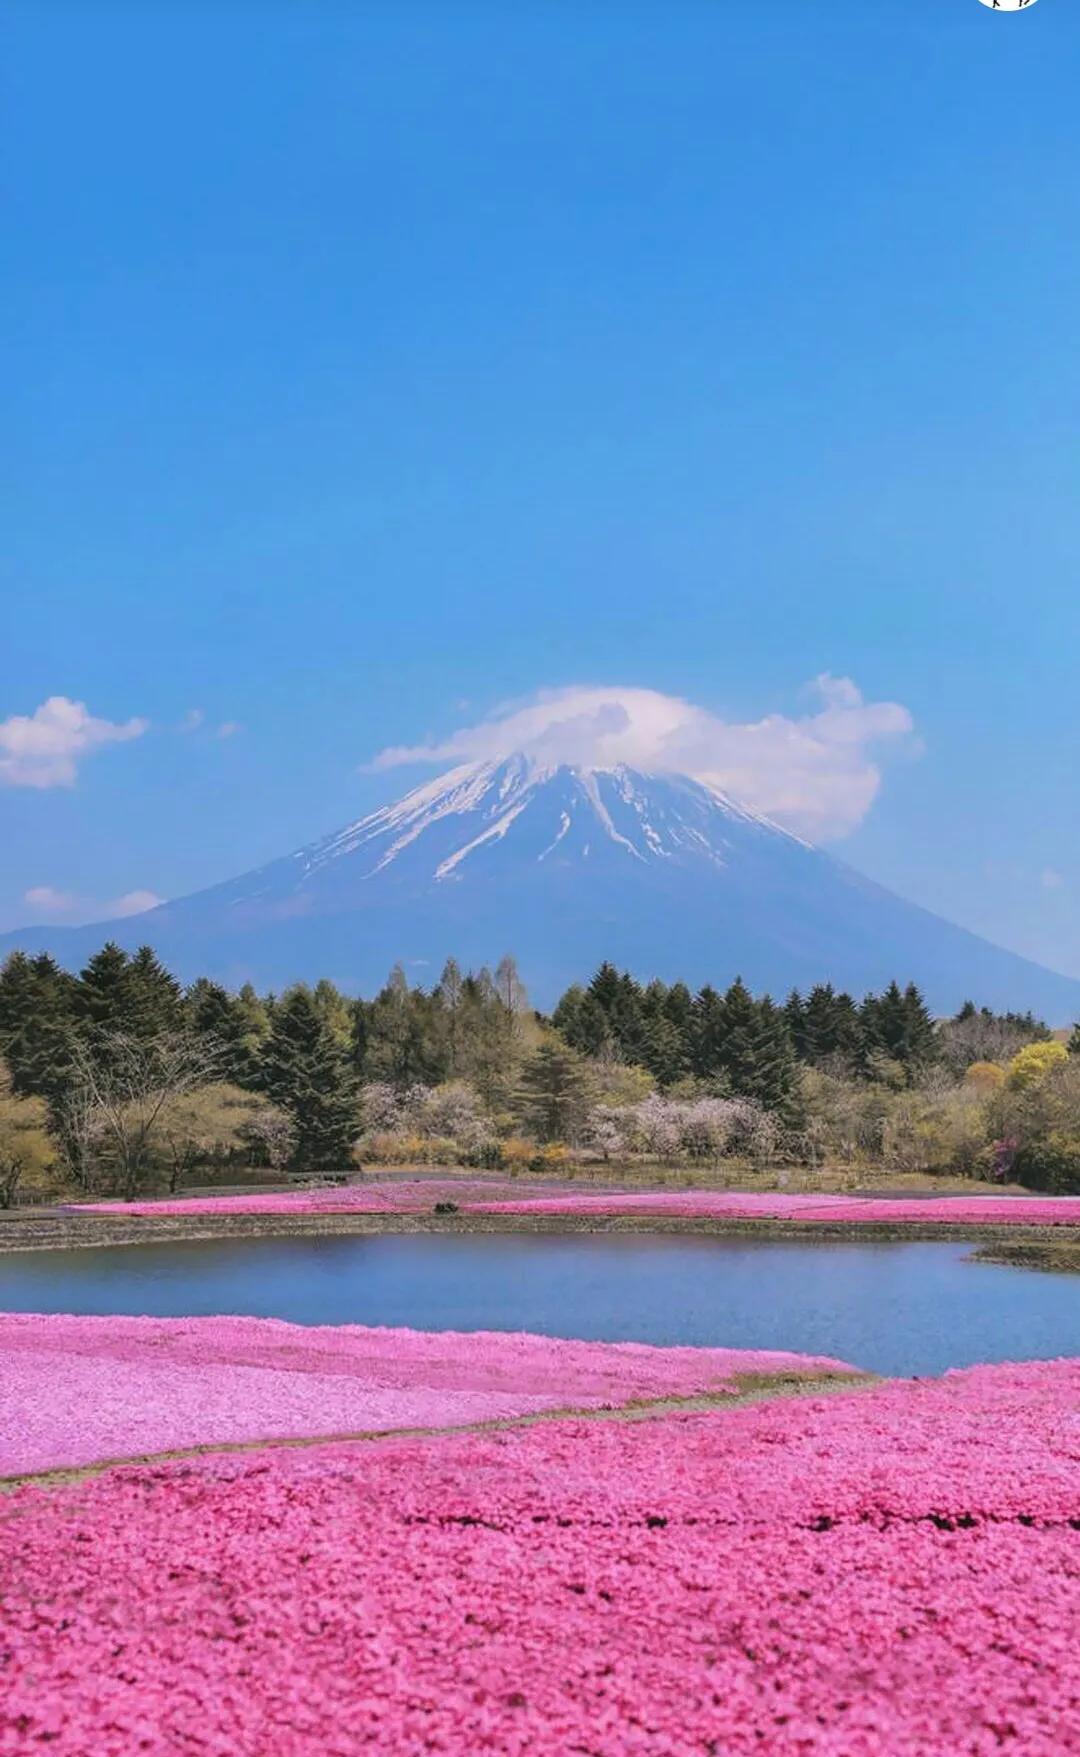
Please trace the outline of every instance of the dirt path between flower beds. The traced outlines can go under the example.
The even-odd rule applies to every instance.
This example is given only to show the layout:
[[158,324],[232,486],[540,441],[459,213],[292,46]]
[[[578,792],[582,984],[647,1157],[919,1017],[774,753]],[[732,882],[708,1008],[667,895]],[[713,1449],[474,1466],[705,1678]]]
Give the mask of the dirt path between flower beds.
[[746,1406],[777,1399],[806,1398],[873,1389],[884,1381],[877,1375],[855,1372],[812,1376],[735,1374],[736,1392],[706,1392],[684,1397],[633,1399],[612,1408],[563,1408],[443,1427],[415,1427],[201,1444],[157,1453],[111,1458],[88,1465],[55,1468],[0,1477],[0,1496],[26,1486],[61,1487],[97,1477],[116,1468],[153,1467],[168,1463],[269,1450],[309,1449],[323,1445],[368,1444],[504,1431],[558,1421],[642,1421],[674,1414],[698,1413]]
[[[226,1241],[245,1239],[344,1236],[391,1236],[429,1234],[453,1237],[493,1234],[563,1235],[572,1234],[669,1234],[807,1241],[940,1242],[1017,1245],[1015,1224],[944,1221],[874,1222],[804,1221],[771,1217],[677,1216],[654,1214],[461,1214],[448,1216],[423,1213],[160,1215],[63,1214],[53,1212],[0,1216],[0,1253],[162,1243]],[[1080,1262],[1080,1228],[1060,1223],[1052,1226],[1024,1225],[1024,1248],[1072,1246]],[[1062,1251],[1060,1264],[1047,1261],[1043,1267],[1071,1267]]]

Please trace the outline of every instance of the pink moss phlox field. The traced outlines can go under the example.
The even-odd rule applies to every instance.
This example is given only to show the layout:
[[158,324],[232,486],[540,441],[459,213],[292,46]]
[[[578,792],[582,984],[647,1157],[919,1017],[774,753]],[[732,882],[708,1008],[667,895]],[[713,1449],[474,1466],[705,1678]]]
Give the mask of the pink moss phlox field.
[[0,1315],[0,1477],[206,1445],[472,1424],[555,1409],[612,1407],[634,1400],[735,1392],[738,1374],[811,1373],[848,1370],[841,1361],[776,1352],[577,1342],[520,1334],[454,1334],[353,1326],[310,1328],[270,1319],[227,1317],[175,1319]]
[[522,1214],[608,1217],[630,1215],[682,1218],[776,1219],[804,1222],[903,1224],[914,1223],[1053,1225],[1080,1226],[1080,1197],[941,1196],[916,1199],[719,1191],[613,1190],[576,1192],[545,1190],[537,1184],[521,1189],[480,1180],[415,1180],[364,1183],[324,1189],[83,1205],[72,1211],[139,1215],[190,1216],[302,1214],[429,1213],[437,1202],[452,1202],[465,1214]]
[[514,1757],[719,1757],[756,1753],[848,1757],[1057,1757],[1080,1750],[1077,1515],[1079,1362],[983,1368],[846,1395],[628,1423],[564,1420],[525,1429],[124,1468],[59,1491],[25,1487],[0,1502],[0,1751],[71,1757],[353,1757],[356,1752]]

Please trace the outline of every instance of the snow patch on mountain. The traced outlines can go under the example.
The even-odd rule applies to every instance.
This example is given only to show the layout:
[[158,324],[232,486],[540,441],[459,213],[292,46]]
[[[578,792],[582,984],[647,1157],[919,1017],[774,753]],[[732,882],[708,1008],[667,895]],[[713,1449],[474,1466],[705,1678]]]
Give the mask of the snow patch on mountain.
[[607,768],[547,764],[521,753],[500,762],[487,761],[461,766],[411,791],[399,801],[376,810],[295,856],[305,880],[345,857],[359,857],[355,875],[359,880],[383,872],[442,825],[452,844],[447,849],[441,838],[428,872],[438,882],[459,876],[462,865],[501,842],[522,817],[549,829],[533,859],[544,862],[560,848],[567,857],[575,828],[588,836],[573,849],[579,859],[588,857],[593,840],[612,845],[634,861],[669,860],[681,852],[726,864],[726,829],[732,824],[747,825],[797,844],[797,837],[706,784],[684,776],[644,775],[623,765]]

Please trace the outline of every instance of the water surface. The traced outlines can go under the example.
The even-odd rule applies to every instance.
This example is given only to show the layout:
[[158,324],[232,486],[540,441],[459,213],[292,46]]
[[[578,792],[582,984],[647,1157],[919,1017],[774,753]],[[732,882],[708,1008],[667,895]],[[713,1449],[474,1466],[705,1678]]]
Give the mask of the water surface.
[[1080,1278],[966,1261],[972,1245],[963,1241],[937,1243],[783,1242],[662,1235],[487,1236],[336,1237],[169,1243],[0,1256],[0,1310],[171,1315],[234,1313],[285,1318],[299,1323],[407,1325],[422,1329],[523,1330],[568,1337],[780,1349],[829,1354],[886,1374],[930,1374],[973,1362],[1080,1354]]

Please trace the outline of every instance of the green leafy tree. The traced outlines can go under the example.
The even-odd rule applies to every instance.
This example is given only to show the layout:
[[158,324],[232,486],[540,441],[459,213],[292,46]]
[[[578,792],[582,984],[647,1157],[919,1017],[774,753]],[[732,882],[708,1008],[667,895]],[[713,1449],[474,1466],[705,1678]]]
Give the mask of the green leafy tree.
[[250,982],[242,985],[236,996],[237,1005],[243,1019],[246,1040],[253,1055],[257,1055],[268,1038],[271,1026],[271,1009],[267,1002],[260,997]]
[[344,1049],[351,1043],[353,1031],[353,1011],[351,1003],[332,981],[324,978],[318,981],[312,990],[313,1002],[323,1021]]
[[456,960],[452,956],[445,961],[434,995],[443,1048],[447,1079],[456,1079],[461,1075],[463,1062],[463,1044],[462,1040],[465,1005],[464,976]]
[[362,1041],[362,1070],[365,1080],[390,1083],[402,1090],[416,1084],[435,1084],[445,1076],[445,1058],[437,1017],[437,1004],[420,990],[411,990],[401,964],[395,966],[387,982],[354,1025],[353,1060]]
[[588,1111],[591,1096],[587,1068],[576,1052],[556,1039],[548,1039],[524,1063],[517,1100],[517,1109],[526,1127],[542,1142],[576,1142]]
[[286,992],[275,1009],[272,1031],[263,1055],[262,1080],[267,1097],[291,1118],[295,1131],[294,1166],[305,1171],[339,1169],[346,1165],[359,1128],[358,1088],[349,1053],[323,1017],[309,988],[298,986]]

